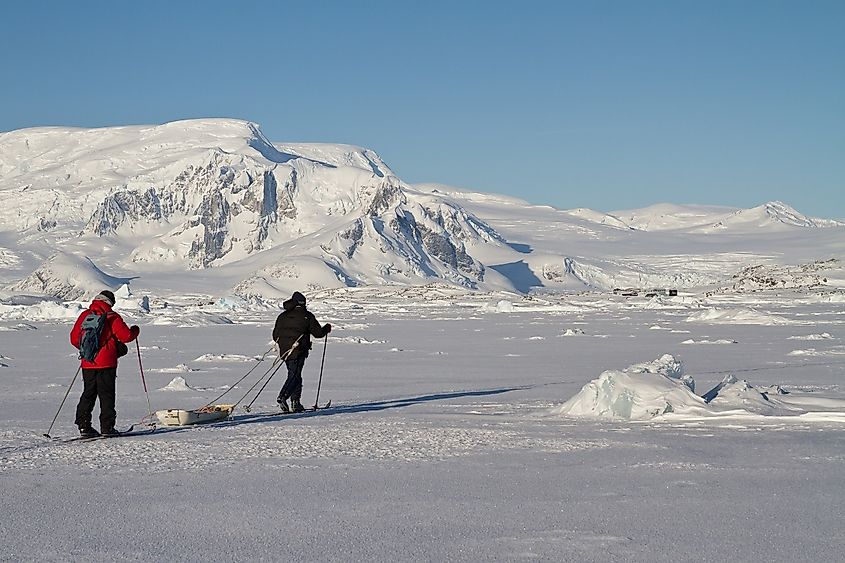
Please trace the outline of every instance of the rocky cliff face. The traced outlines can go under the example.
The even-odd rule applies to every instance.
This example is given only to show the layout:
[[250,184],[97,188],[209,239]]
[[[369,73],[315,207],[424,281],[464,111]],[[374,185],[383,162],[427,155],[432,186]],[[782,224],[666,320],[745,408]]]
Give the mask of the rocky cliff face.
[[[342,284],[422,281],[441,277],[471,288],[484,278],[484,265],[472,256],[471,245],[501,245],[503,240],[492,228],[450,200],[416,192],[397,178],[374,152],[342,145],[293,145],[276,147],[268,142],[254,124],[185,122],[185,127],[161,126],[169,131],[120,131],[120,141],[103,142],[104,149],[88,153],[73,142],[73,158],[55,167],[61,176],[45,180],[41,169],[37,196],[28,200],[41,220],[24,228],[46,238],[57,225],[65,227],[82,222],[76,233],[79,240],[132,240],[131,262],[139,265],[165,263],[190,269],[212,268],[237,262],[266,250],[277,249],[281,256],[304,256],[322,261]],[[72,131],[55,137],[53,150],[61,156],[67,137],[78,138]],[[50,145],[50,135],[38,129],[38,144]],[[100,135],[85,130],[85,142],[93,143]],[[121,176],[103,165],[104,160],[127,173]],[[48,184],[62,205],[45,196]],[[106,128],[101,137],[118,134]],[[206,140],[194,146],[193,135]],[[15,136],[16,147],[27,147]],[[65,190],[52,187],[67,182]],[[150,138],[160,142],[150,147]],[[157,150],[157,158],[147,153]],[[61,208],[74,210],[63,214]]]

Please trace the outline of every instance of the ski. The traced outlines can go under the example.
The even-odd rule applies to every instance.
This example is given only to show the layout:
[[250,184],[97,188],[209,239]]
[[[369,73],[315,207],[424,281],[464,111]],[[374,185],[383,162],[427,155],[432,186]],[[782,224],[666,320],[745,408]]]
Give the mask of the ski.
[[326,404],[322,406],[316,405],[316,404],[310,407],[304,409],[304,411],[297,413],[292,412],[290,413],[281,413],[284,414],[302,414],[302,412],[313,412],[318,410],[322,410],[327,409],[331,407],[331,399]]
[[78,436],[64,439],[58,438],[54,440],[59,443],[84,442],[97,441],[95,440],[107,439],[131,436],[136,436],[154,433],[155,428],[150,429],[146,428],[138,430],[134,430],[134,424],[124,431],[120,431],[119,434],[107,436],[103,435],[89,436]]
[[291,412],[278,411],[273,413],[266,413],[266,414],[287,416],[288,415],[302,414],[315,411],[327,409],[331,407],[331,400],[322,406],[314,405],[306,408],[302,411],[298,412],[289,411]]
[[[300,414],[304,412],[312,412],[318,410],[326,409],[330,407],[332,403],[330,399],[326,404],[322,406],[314,405],[310,407],[306,408],[302,411],[298,412],[288,411],[278,411],[271,413],[254,413],[257,414],[277,414],[281,415],[292,414]],[[252,413],[251,409],[247,407],[243,407],[246,413]]]
[[331,400],[324,405],[318,406],[317,405],[306,408],[300,412],[285,412],[281,411],[265,412],[259,412],[253,413],[250,411],[245,411],[253,417],[270,417],[281,416],[286,417],[288,416],[305,414],[313,412],[320,411],[331,408]]
[[152,429],[141,430],[128,432],[123,432],[119,434],[108,436],[103,435],[87,438],[81,438],[68,440],[68,441],[87,442],[102,440],[107,440],[117,438],[132,436],[139,436],[144,435],[151,434],[156,430]]

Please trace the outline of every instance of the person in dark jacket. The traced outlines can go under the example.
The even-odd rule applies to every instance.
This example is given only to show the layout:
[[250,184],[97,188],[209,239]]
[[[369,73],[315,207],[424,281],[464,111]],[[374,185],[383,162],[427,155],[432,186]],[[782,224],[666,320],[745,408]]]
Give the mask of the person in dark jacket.
[[125,344],[136,339],[140,331],[139,326],[128,327],[120,315],[112,310],[115,300],[114,294],[108,290],[104,290],[95,297],[88,309],[79,316],[70,334],[70,343],[79,350],[82,338],[82,323],[87,316],[92,313],[106,316],[100,337],[100,348],[92,363],[81,358],[84,388],[77,407],[75,421],[83,437],[93,437],[100,434],[91,426],[92,414],[97,398],[100,406],[100,432],[104,435],[116,435],[115,385],[117,372],[118,357],[125,354],[127,350]]
[[[288,376],[278,396],[277,401],[283,412],[301,412],[305,410],[300,402],[302,390],[302,371],[311,346],[311,337],[322,338],[331,331],[331,325],[327,323],[321,326],[312,313],[306,309],[306,298],[301,292],[294,292],[291,298],[283,303],[284,310],[277,318],[273,332],[273,340],[278,344],[280,356],[284,359],[288,372]],[[290,407],[286,404],[289,398],[291,402]]]

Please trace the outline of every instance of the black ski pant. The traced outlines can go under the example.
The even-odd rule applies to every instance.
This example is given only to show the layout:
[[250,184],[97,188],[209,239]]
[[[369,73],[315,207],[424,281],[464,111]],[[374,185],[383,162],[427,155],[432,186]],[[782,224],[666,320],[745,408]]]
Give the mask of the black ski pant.
[[100,432],[113,429],[116,421],[116,412],[115,408],[117,367],[98,369],[82,369],[84,388],[77,407],[75,424],[80,427],[91,427],[92,413],[97,399],[99,399],[100,411]]
[[288,372],[287,378],[278,396],[278,400],[286,400],[290,398],[300,402],[302,390],[302,371],[304,367],[306,356],[302,355],[285,361]]

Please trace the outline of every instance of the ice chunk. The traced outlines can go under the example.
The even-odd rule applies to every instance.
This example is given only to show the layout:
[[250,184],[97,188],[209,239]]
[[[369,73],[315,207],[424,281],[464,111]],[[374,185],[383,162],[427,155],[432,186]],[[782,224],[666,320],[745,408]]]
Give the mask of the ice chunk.
[[160,389],[162,391],[193,391],[194,389],[187,384],[185,379],[181,376],[177,376],[172,379],[166,386]]
[[731,374],[727,374],[721,382],[704,394],[702,398],[708,403],[712,401],[718,394],[720,390],[724,388],[727,385],[735,383],[738,380]]
[[232,320],[225,316],[208,312],[200,311],[185,311],[183,312],[174,312],[172,316],[164,315],[155,318],[152,323],[156,325],[177,325],[184,328],[191,327],[198,327],[230,324],[234,324]]
[[559,336],[563,337],[580,335],[584,335],[585,333],[582,329],[578,328],[568,328]]
[[513,312],[514,308],[512,302],[505,300],[500,300],[496,306],[496,312],[503,313],[508,313]]
[[599,378],[585,385],[579,393],[565,403],[560,410],[560,414],[577,417],[614,418],[636,420],[645,420],[669,413],[687,413],[703,409],[705,405],[704,400],[696,395],[680,380],[658,373],[642,372],[630,373],[614,370],[609,370],[602,373]]
[[245,299],[241,297],[233,295],[230,295],[219,298],[216,302],[217,307],[226,310],[247,309],[249,306],[249,302]]
[[623,371],[630,373],[651,373],[660,374],[670,378],[678,380],[689,388],[693,393],[695,390],[695,383],[693,378],[689,375],[685,375],[682,363],[669,353],[664,355],[650,362],[631,365]]
[[806,340],[810,341],[817,340],[825,340],[834,338],[830,333],[824,332],[817,334],[811,334],[804,336],[797,335],[788,337],[788,339],[797,340]]
[[0,302],[0,320],[29,320],[38,321],[71,320],[76,319],[84,309],[82,306],[76,303],[62,303],[54,301],[40,301],[29,305],[7,305]]
[[710,402],[711,406],[721,409],[740,409],[752,413],[766,415],[782,415],[797,414],[805,411],[786,404],[759,390],[745,380],[740,380],[729,383],[725,383]]
[[687,322],[698,322],[716,324],[745,324],[771,326],[790,324],[792,321],[780,316],[766,313],[763,313],[750,308],[730,308],[724,309],[711,308],[691,314],[687,319]]
[[129,287],[129,283],[123,283],[114,293],[115,297],[119,299],[128,299],[132,297],[132,293]]
[[771,385],[764,388],[760,388],[760,392],[767,395],[767,396],[772,395],[786,395],[791,393],[779,385]]

